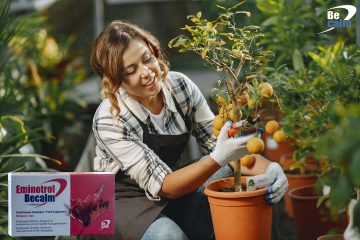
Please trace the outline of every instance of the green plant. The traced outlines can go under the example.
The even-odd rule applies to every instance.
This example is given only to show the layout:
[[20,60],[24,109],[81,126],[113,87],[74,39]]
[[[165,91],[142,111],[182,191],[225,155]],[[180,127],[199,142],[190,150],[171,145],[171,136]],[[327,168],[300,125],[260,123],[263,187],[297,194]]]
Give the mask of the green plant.
[[[71,36],[65,39],[60,37],[55,38],[45,26],[45,19],[36,15],[26,16],[29,21],[23,21],[20,26],[24,29],[8,41],[7,50],[17,60],[13,62],[13,68],[9,70],[11,74],[16,75],[16,81],[8,81],[3,86],[7,89],[12,89],[11,93],[17,96],[17,102],[22,103],[21,113],[26,117],[26,121],[30,128],[42,128],[41,134],[47,137],[36,144],[38,149],[44,154],[62,160],[61,166],[51,164],[50,166],[62,171],[71,170],[76,164],[76,159],[71,158],[79,152],[79,147],[71,145],[66,139],[68,135],[75,135],[79,136],[79,127],[87,117],[83,113],[85,110],[86,104],[75,87],[85,78],[86,74],[81,55],[69,50],[75,38]],[[11,101],[4,102],[4,105],[11,104],[16,104],[10,99]],[[13,21],[21,21],[16,19]]]
[[[19,57],[18,61],[22,64],[25,73],[24,82],[22,89],[30,98],[27,108],[35,123],[34,127],[40,127],[44,130],[47,140],[42,143],[43,149],[47,154],[51,154],[55,153],[54,157],[62,158],[61,154],[64,154],[69,147],[65,143],[63,136],[64,130],[71,125],[74,120],[80,117],[75,115],[77,111],[79,113],[87,106],[75,89],[76,85],[84,79],[86,73],[80,56],[73,55],[69,50],[74,38],[72,35],[67,39],[60,41],[55,40],[48,32],[45,28],[40,28],[32,34],[20,40],[26,42],[20,47],[15,43],[11,45]],[[64,164],[61,170],[66,170],[66,162],[69,160],[64,160]],[[15,39],[16,43],[19,39]]]
[[318,46],[327,46],[333,44],[338,40],[342,40],[354,44],[355,34],[354,27],[349,28],[345,31],[334,31],[324,34],[316,34],[325,29],[326,9],[343,4],[341,1],[322,1],[324,0],[311,1],[297,0],[293,1],[279,0],[281,1],[265,0],[256,0],[256,6],[261,12],[257,20],[261,22],[263,29],[266,34],[262,42],[265,46],[274,51],[276,55],[276,59],[273,66],[278,67],[284,64],[297,71],[305,69],[311,60],[308,54],[309,51],[315,51]]
[[[330,116],[335,126],[320,138],[317,148],[317,154],[321,157],[326,157],[328,160],[328,167],[325,172],[321,175],[319,180],[320,186],[326,185],[331,187],[330,193],[326,196],[332,215],[337,215],[339,211],[347,207],[351,199],[355,196],[357,200],[360,200],[360,147],[360,105],[359,103],[346,106],[341,104],[335,105],[331,110]],[[354,212],[354,224],[360,231],[360,202],[357,202]]]
[[0,4],[0,90],[0,169],[0,233],[1,239],[13,239],[7,235],[8,190],[7,178],[8,172],[17,171],[44,171],[47,169],[41,163],[39,158],[51,160],[47,157],[34,153],[23,153],[24,147],[39,142],[42,138],[38,133],[40,129],[28,129],[24,121],[26,112],[25,107],[27,102],[29,101],[28,96],[23,94],[20,89],[23,74],[20,67],[18,69],[18,55],[11,50],[10,46],[12,41],[33,28],[27,28],[32,24],[36,26],[37,20],[30,17],[19,18],[15,19],[8,17],[8,13],[10,1],[1,1]]
[[340,103],[346,105],[360,101],[359,89],[360,83],[359,75],[360,53],[357,46],[345,46],[341,40],[335,44],[327,48],[319,48],[319,52],[310,52],[311,61],[307,69],[297,72],[284,68],[279,70],[284,76],[274,83],[274,87],[281,97],[280,98],[284,111],[282,119],[282,124],[285,131],[295,142],[296,151],[294,155],[294,159],[304,161],[305,157],[313,156],[319,139],[327,130],[332,128],[334,125],[329,113],[332,105]]
[[[259,114],[262,103],[270,99],[273,93],[271,86],[262,83],[266,78],[264,74],[266,64],[271,60],[272,56],[271,51],[263,49],[259,42],[263,35],[258,26],[252,25],[248,25],[240,26],[236,21],[239,16],[250,17],[251,13],[247,11],[241,11],[236,9],[245,2],[241,2],[229,8],[217,6],[220,12],[215,20],[210,21],[201,17],[203,13],[199,12],[195,15],[188,16],[192,25],[187,25],[182,29],[188,32],[190,36],[181,35],[173,39],[169,43],[169,47],[180,47],[179,52],[191,51],[199,55],[208,66],[214,69],[221,74],[222,78],[218,83],[217,93],[215,98],[219,106],[219,114],[214,121],[214,126],[221,126],[223,122],[227,119],[237,122],[242,119],[247,119],[246,123],[244,127],[241,131],[247,131],[252,127]],[[235,169],[235,191],[241,191],[240,176],[240,161],[236,161],[237,165]],[[258,123],[255,127],[259,127]]]

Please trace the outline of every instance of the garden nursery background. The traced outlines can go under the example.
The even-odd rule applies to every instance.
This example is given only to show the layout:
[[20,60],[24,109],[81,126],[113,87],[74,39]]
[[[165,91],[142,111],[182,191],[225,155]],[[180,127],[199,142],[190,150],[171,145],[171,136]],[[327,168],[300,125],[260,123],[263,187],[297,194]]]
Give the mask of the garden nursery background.
[[[179,53],[178,46],[168,47],[170,41],[180,35],[187,34],[183,27],[190,24],[189,15],[212,20],[224,9],[228,9],[239,2],[234,0],[201,0],[195,1],[162,0],[0,0],[0,239],[14,239],[7,234],[8,202],[8,172],[83,172],[92,171],[92,161],[95,155],[95,139],[91,130],[93,114],[101,100],[101,81],[92,71],[89,62],[92,42],[106,24],[116,19],[128,20],[141,26],[153,33],[160,41],[171,69],[185,73],[198,85],[214,113],[218,113],[218,80],[222,77],[214,70],[205,65],[202,57],[190,52]],[[250,13],[234,18],[239,26],[251,25],[260,27],[262,33],[260,43],[262,48],[272,51],[268,60],[263,66],[262,77],[273,86],[277,102],[268,101],[260,107],[265,111],[264,116],[278,121],[287,139],[278,143],[268,134],[261,135],[266,145],[263,155],[272,160],[280,163],[287,175],[291,189],[303,185],[316,184],[316,189],[321,190],[325,185],[330,187],[330,192],[315,199],[321,209],[329,209],[327,220],[330,224],[324,233],[343,233],[345,228],[341,218],[350,203],[355,199],[353,225],[360,227],[360,28],[360,16],[358,12],[346,23],[329,18],[327,10],[336,6],[351,5],[360,9],[360,1],[316,0],[248,0],[235,9]],[[302,228],[295,218],[301,211],[311,216],[313,210],[292,206],[288,193],[283,201],[273,207],[272,239],[302,239],[302,233],[311,225],[319,229],[315,223]],[[195,138],[191,139],[181,160],[185,162],[201,157]],[[341,20],[349,13],[345,8],[337,8]],[[250,94],[250,99],[255,102],[261,99]],[[305,183],[298,183],[300,176],[305,177]],[[30,239],[55,239],[51,238],[34,237]],[[69,237],[56,237],[56,239],[72,239]]]

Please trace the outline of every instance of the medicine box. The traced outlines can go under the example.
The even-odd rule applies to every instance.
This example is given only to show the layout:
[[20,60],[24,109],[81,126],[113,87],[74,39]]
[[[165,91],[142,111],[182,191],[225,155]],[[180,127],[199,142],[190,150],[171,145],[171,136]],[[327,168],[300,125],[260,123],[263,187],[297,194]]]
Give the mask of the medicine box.
[[114,174],[108,173],[96,173],[92,172],[86,173],[8,173],[8,200],[9,204],[8,219],[9,226],[8,233],[12,236],[70,236],[93,235],[110,235],[114,234],[114,184],[115,178]]

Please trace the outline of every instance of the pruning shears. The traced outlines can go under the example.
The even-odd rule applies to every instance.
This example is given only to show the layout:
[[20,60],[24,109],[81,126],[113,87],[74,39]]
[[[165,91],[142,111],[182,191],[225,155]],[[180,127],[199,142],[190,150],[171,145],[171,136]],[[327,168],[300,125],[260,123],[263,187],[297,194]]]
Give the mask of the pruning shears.
[[[232,124],[232,126],[230,130],[228,130],[228,137],[234,137],[238,129],[242,129],[246,135],[256,132],[263,133],[263,128],[261,127],[257,127],[259,128],[253,127],[255,126],[251,124],[252,127],[250,128],[248,127],[249,125],[249,122],[248,119],[244,119]],[[248,125],[248,126],[244,126],[247,125]],[[256,121],[255,122],[256,124]]]

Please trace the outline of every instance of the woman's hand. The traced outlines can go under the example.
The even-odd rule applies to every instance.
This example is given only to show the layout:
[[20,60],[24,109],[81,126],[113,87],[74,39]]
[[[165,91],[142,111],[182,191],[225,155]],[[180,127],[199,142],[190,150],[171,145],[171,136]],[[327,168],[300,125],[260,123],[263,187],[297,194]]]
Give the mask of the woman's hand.
[[279,164],[275,162],[272,162],[267,166],[266,170],[266,174],[271,181],[273,182],[271,186],[269,188],[265,199],[267,203],[273,204],[278,202],[283,197],[286,192],[288,188],[288,182],[287,178]]
[[233,138],[228,138],[228,131],[231,127],[232,123],[233,122],[229,121],[224,124],[221,130],[217,139],[216,146],[214,150],[210,155],[211,158],[218,163],[222,167],[228,164],[231,160],[236,160],[243,156],[246,150],[246,145],[248,141],[259,133],[255,133],[244,136]]

